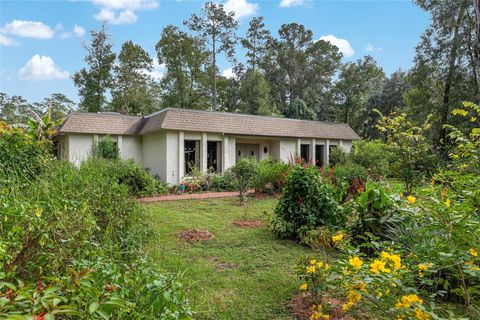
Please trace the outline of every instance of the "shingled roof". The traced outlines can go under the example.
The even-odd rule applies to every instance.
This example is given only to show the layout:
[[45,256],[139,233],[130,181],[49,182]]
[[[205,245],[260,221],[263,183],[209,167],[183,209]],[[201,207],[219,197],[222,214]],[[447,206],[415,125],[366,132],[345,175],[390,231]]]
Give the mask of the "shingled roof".
[[87,133],[106,134],[141,135],[164,129],[171,130],[196,131],[240,135],[280,137],[295,137],[355,140],[360,138],[347,124],[331,122],[312,121],[231,113],[168,108],[145,117],[130,116],[108,113],[72,113],[65,121],[60,129],[60,133]]

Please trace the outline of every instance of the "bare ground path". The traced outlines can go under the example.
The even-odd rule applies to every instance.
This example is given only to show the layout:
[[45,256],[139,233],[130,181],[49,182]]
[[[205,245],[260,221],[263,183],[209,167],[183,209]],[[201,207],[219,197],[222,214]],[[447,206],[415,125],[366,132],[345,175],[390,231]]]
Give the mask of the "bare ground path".
[[[197,193],[189,194],[189,193],[170,195],[163,195],[148,197],[140,198],[139,201],[145,203],[157,202],[164,201],[185,200],[194,199],[204,199],[223,198],[227,198],[238,197],[239,193],[236,191],[232,192],[211,192]],[[254,190],[250,190],[246,194],[254,193]]]

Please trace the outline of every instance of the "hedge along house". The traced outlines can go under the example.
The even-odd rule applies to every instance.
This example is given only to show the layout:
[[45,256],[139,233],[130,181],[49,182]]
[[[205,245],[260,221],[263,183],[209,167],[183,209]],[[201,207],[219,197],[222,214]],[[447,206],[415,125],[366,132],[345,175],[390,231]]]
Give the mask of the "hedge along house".
[[308,161],[312,161],[321,166],[328,163],[330,149],[340,145],[349,152],[353,141],[360,138],[347,124],[228,113],[168,108],[144,117],[123,115],[114,113],[71,113],[61,126],[57,137],[59,157],[70,161],[78,165],[90,155],[93,145],[104,136],[110,135],[116,142],[121,158],[132,159],[165,182],[172,184],[177,184],[190,175],[193,165],[205,172],[209,169],[222,172],[234,165],[237,160],[244,157],[251,157],[260,160],[270,157],[287,162],[298,156]]

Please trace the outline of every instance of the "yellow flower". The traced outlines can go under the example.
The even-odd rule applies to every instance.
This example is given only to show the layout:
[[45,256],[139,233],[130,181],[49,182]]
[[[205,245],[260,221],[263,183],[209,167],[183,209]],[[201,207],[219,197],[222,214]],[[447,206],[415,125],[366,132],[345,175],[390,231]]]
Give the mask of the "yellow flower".
[[306,283],[304,284],[302,284],[299,288],[300,290],[305,291],[307,290],[308,286]]
[[347,311],[353,306],[353,302],[348,302],[344,304],[343,304],[341,308],[342,308],[343,311]]
[[381,257],[385,260],[390,260],[393,264],[393,268],[396,270],[400,269],[402,265],[401,262],[401,258],[399,255],[395,254],[391,254],[387,252],[383,251],[381,253]]
[[424,274],[424,271],[428,270],[432,265],[432,263],[422,263],[417,266],[418,268],[418,273],[422,278]]
[[327,314],[323,314],[323,309],[321,305],[316,306],[318,307],[312,306],[312,314],[310,318],[312,320],[319,320],[321,319],[326,320],[330,320],[330,316]]
[[390,271],[386,268],[385,267],[385,262],[377,259],[375,259],[370,265],[370,269],[372,273],[378,274],[382,272],[388,272]]
[[319,262],[318,261],[316,265],[317,267],[318,268],[322,268],[323,267],[323,263],[324,262],[320,261]]
[[403,308],[408,308],[413,304],[422,304],[423,302],[424,301],[415,294],[408,294],[410,295],[405,295],[401,297],[398,301],[395,306],[400,309]]
[[356,269],[360,269],[363,264],[363,262],[359,257],[355,256],[356,257],[350,257],[349,260],[349,264],[353,266]]
[[429,315],[418,308],[415,308],[413,315],[414,315],[414,319],[419,320],[427,320],[431,319],[430,315]]
[[349,302],[353,303],[358,302],[361,300],[361,295],[356,291],[352,289],[350,289],[347,295],[348,302]]
[[478,119],[475,117],[471,117],[470,120],[470,122],[474,122]]
[[409,195],[407,198],[407,202],[411,204],[414,204],[416,202],[416,198],[413,196]]
[[340,241],[344,238],[344,235],[341,233],[338,234],[334,235],[333,235],[332,240],[335,244],[336,243]]
[[307,269],[307,273],[315,273],[316,271],[316,267],[314,266],[308,266]]
[[476,257],[478,257],[479,253],[478,252],[475,248],[470,248],[469,251],[471,256]]
[[448,208],[451,206],[451,200],[449,199],[447,199],[444,204],[445,204],[445,207]]
[[327,262],[325,265],[325,270],[329,270],[330,268],[329,264]]
[[43,210],[40,208],[36,208],[35,213],[35,214],[37,217],[41,217]]
[[315,265],[317,262],[317,260],[313,259],[314,260],[310,260],[310,264],[313,265]]
[[400,198],[403,198],[403,193],[402,192],[399,194]]
[[360,290],[363,291],[364,291],[367,285],[365,282],[361,282],[354,287]]

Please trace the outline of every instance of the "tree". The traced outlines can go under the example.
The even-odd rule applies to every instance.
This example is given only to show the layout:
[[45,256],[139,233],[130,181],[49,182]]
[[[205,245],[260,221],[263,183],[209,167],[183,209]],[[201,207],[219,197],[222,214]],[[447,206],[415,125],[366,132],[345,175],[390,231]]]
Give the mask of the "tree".
[[216,82],[217,68],[216,64],[217,60],[217,55],[224,52],[229,60],[234,58],[236,39],[235,32],[238,27],[238,23],[235,19],[235,12],[225,12],[223,5],[212,2],[207,2],[203,7],[200,15],[194,14],[184,23],[189,29],[197,33],[207,44],[210,48],[212,87],[212,107],[215,111],[217,107],[217,89]]
[[243,113],[271,116],[276,113],[275,107],[272,101],[271,102],[270,89],[268,83],[260,72],[251,70],[247,75],[246,78],[242,81],[240,89],[240,94]]
[[156,45],[157,57],[159,64],[164,65],[166,71],[161,80],[160,85],[163,95],[162,102],[165,107],[176,107],[192,109],[207,109],[208,102],[205,98],[207,94],[206,88],[206,84],[208,76],[206,68],[208,56],[204,43],[201,39],[191,36],[184,32],[179,30],[176,26],[169,25],[163,29],[161,37]]
[[63,94],[59,93],[53,93],[50,97],[44,98],[43,102],[34,103],[36,111],[43,117],[49,113],[50,115],[51,121],[56,121],[61,120],[67,117],[74,109],[75,103]]
[[[433,120],[436,133],[434,138],[435,144],[441,148],[442,153],[446,155],[446,146],[448,142],[444,125],[450,122],[450,109],[460,105],[463,100],[469,100],[477,94],[479,86],[474,84],[477,78],[475,64],[473,9],[474,1],[468,0],[449,1],[445,0],[415,0],[418,6],[432,15],[431,23],[422,36],[421,41],[416,50],[415,69],[432,69],[441,87],[440,94],[435,93],[430,102],[432,107],[430,111],[434,116]],[[424,87],[421,76],[419,81],[414,83],[414,87]]]
[[236,112],[239,110],[241,102],[241,92],[240,94],[241,87],[241,83],[245,78],[245,66],[241,63],[236,63],[232,68],[232,77],[219,76],[218,86],[219,90],[218,99],[218,105],[217,110],[220,110],[230,112]]
[[296,98],[302,99],[310,108],[316,112],[324,108],[328,94],[333,83],[333,78],[340,64],[341,54],[336,47],[322,40],[318,41],[313,41],[313,33],[300,24],[292,23],[282,25],[279,31],[279,39],[271,40],[269,53],[262,65],[267,80],[272,90],[272,98],[281,111],[288,107]]
[[292,102],[290,103],[284,111],[283,113],[285,117],[290,118],[297,119],[312,120],[316,120],[316,116],[315,111],[308,107],[305,102],[299,98],[297,98]]
[[337,104],[337,118],[346,123],[359,132],[363,131],[366,127],[364,122],[369,115],[366,108],[369,100],[373,95],[378,94],[381,89],[385,77],[382,69],[376,65],[376,61],[370,56],[367,56],[354,62],[349,62],[342,66],[335,88]]
[[28,103],[23,97],[15,95],[10,98],[6,93],[0,92],[0,120],[5,122],[9,124],[27,124],[30,114],[29,110],[35,108],[32,104]]
[[113,110],[122,113],[133,114],[137,115],[146,114],[145,110],[150,111],[155,100],[150,91],[150,84],[152,80],[148,73],[153,69],[153,61],[147,52],[138,45],[130,41],[126,41],[122,46],[118,59],[118,64],[114,66],[114,87],[112,91],[112,100],[111,105]]
[[474,0],[475,14],[475,53],[474,52],[475,60],[475,71],[477,91],[476,102],[480,104],[480,0]]
[[113,82],[112,73],[111,73],[115,59],[115,53],[112,52],[112,44],[109,39],[110,37],[106,32],[105,24],[99,31],[91,31],[92,40],[89,44],[83,45],[88,54],[84,59],[88,66],[88,69],[84,68],[74,74],[73,78],[75,86],[78,88],[80,98],[79,109],[90,112],[98,112],[105,109],[106,99],[105,93],[112,88]]
[[269,30],[265,29],[264,18],[262,17],[255,17],[250,21],[246,36],[241,41],[242,46],[247,50],[246,55],[248,64],[251,70],[254,72],[256,71],[256,67],[261,64],[267,54],[269,49],[268,44],[271,37]]

